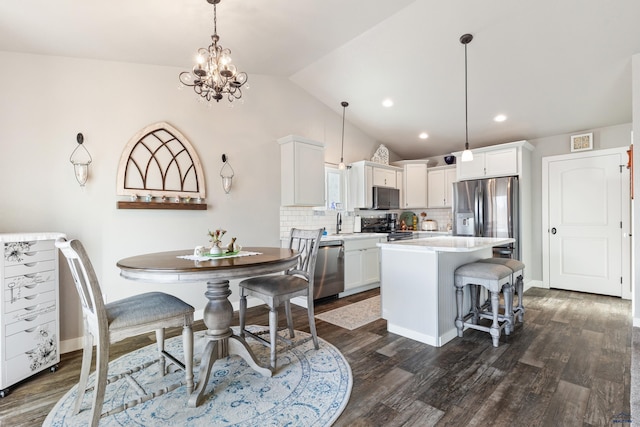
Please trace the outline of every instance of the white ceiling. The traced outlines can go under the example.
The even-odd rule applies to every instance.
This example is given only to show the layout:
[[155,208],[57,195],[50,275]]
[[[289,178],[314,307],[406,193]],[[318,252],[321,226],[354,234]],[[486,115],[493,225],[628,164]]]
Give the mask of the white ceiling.
[[[469,141],[472,147],[581,131],[592,128],[631,122],[631,56],[640,51],[640,0],[487,0],[479,1],[445,0],[223,0],[218,6],[218,32],[222,46],[231,48],[235,65],[249,74],[261,74],[286,76],[341,115],[340,101],[350,102],[345,118],[406,160],[462,150],[465,136],[464,81],[464,47],[458,40],[464,32],[475,36],[468,48]],[[203,0],[1,0],[0,5],[0,50],[175,66],[190,70],[196,48],[208,46],[213,28],[213,7]],[[498,112],[508,116],[507,122],[495,123],[492,119]],[[381,101],[388,96],[396,102],[392,108],[382,107]],[[423,130],[431,136],[426,140],[417,139]]]

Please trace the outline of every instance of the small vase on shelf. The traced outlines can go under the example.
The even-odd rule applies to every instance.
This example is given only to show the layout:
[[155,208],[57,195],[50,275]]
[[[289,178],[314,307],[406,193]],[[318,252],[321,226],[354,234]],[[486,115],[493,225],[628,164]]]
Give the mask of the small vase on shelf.
[[209,253],[212,255],[218,255],[222,253],[222,248],[220,248],[219,243],[220,242],[214,242],[210,249]]

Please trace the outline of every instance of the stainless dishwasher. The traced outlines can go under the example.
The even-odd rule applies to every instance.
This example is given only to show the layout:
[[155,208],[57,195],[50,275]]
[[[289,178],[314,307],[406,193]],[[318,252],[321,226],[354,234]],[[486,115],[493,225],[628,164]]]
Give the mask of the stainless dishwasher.
[[314,275],[314,289],[313,296],[314,300],[331,296],[336,295],[344,291],[344,253],[342,240],[327,240],[320,243],[318,250],[317,258]]

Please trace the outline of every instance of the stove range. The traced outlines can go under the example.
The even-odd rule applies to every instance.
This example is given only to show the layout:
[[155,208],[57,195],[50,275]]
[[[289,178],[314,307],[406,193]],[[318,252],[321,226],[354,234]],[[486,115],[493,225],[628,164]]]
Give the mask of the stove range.
[[413,239],[413,232],[409,231],[395,231],[387,234],[387,241],[409,240]]

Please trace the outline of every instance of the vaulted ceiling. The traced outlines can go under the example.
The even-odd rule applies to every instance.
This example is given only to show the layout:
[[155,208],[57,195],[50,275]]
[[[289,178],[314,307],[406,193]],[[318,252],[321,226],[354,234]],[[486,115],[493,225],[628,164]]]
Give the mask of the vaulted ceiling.
[[[640,3],[636,0],[485,0],[481,1],[443,0],[222,0],[218,7],[218,31],[222,45],[231,49],[238,68],[248,73],[285,76],[341,115],[340,101],[348,101],[347,120],[406,160],[462,150],[465,137],[464,48],[458,38],[468,32],[475,37],[468,47],[468,111],[469,141],[472,147],[574,132],[631,122],[631,55],[640,52]],[[103,2],[72,0],[3,0],[0,4],[0,50],[175,66],[190,70],[196,48],[209,44],[213,26],[213,7],[205,0],[112,0]],[[492,119],[499,113],[508,116],[501,124]],[[388,97],[395,102],[389,109],[380,103]],[[424,141],[417,137],[422,131],[430,136]]]

